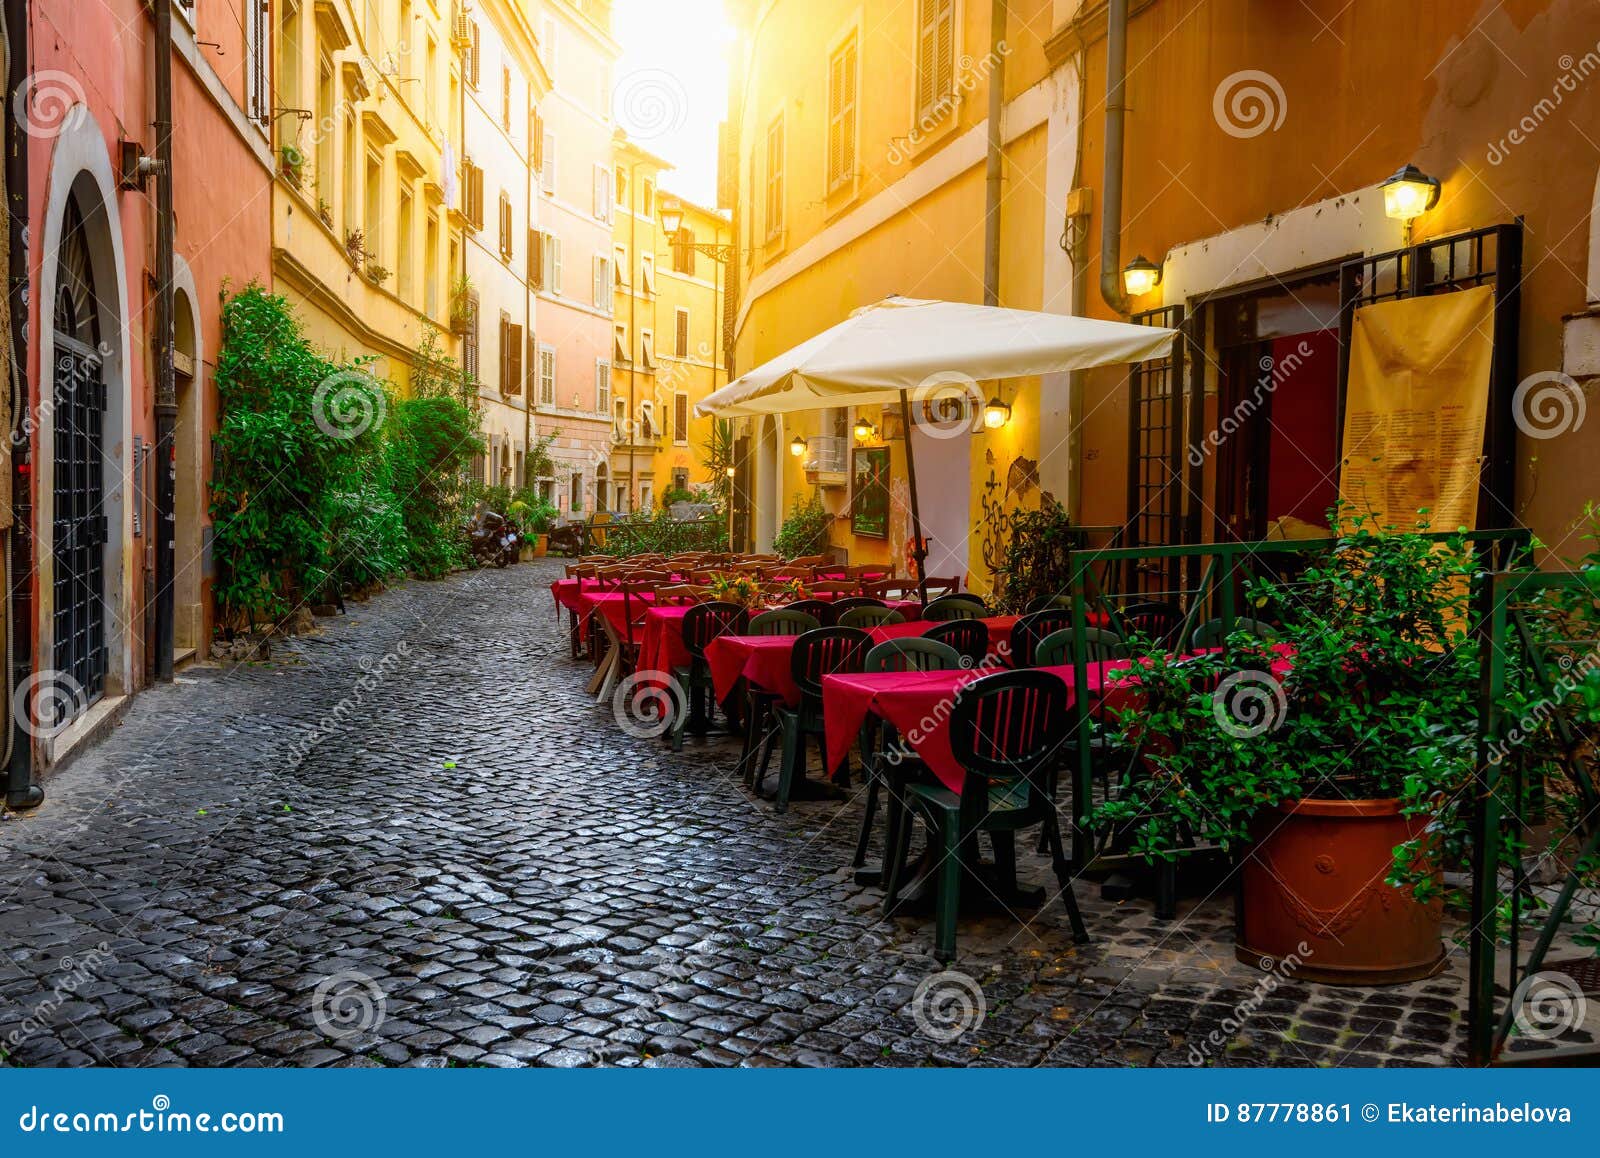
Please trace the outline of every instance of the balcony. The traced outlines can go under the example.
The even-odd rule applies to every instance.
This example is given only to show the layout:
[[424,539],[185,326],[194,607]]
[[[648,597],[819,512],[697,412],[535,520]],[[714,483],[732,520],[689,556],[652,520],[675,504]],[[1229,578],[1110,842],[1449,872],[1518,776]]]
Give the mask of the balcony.
[[827,435],[816,435],[807,440],[807,455],[804,467],[809,483],[816,486],[841,487],[848,485],[849,457],[849,439],[843,436]]

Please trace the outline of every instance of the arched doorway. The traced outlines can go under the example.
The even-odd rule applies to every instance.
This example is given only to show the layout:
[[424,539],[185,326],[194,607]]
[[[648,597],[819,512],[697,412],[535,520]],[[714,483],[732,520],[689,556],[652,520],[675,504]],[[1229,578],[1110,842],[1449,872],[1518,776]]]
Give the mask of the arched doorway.
[[105,693],[107,666],[106,552],[108,540],[105,455],[107,388],[104,362],[107,345],[101,331],[101,300],[97,288],[87,224],[78,197],[67,200],[57,254],[56,287],[52,307],[53,369],[50,395],[53,451],[51,545],[53,568],[53,668],[75,686],[74,701],[87,707]]
[[178,414],[175,431],[174,462],[175,495],[173,528],[175,560],[174,601],[174,650],[179,661],[204,647],[204,601],[202,589],[205,577],[203,525],[206,511],[203,392],[199,384],[203,363],[192,275],[181,258],[174,259],[174,377]]

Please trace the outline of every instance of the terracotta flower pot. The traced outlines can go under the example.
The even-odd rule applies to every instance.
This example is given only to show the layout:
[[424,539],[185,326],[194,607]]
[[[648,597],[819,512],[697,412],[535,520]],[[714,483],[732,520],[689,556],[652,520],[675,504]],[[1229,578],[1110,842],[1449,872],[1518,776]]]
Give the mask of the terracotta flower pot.
[[1420,904],[1410,893],[1387,884],[1395,847],[1420,834],[1426,820],[1402,815],[1398,800],[1338,800],[1302,799],[1258,816],[1253,826],[1254,844],[1243,865],[1236,954],[1240,961],[1282,971],[1304,980],[1355,985],[1393,984],[1433,975],[1444,966],[1444,951],[1441,939],[1442,902]]
[[541,558],[547,555],[549,543],[549,534],[542,533],[537,535],[532,551],[532,557],[537,558]]

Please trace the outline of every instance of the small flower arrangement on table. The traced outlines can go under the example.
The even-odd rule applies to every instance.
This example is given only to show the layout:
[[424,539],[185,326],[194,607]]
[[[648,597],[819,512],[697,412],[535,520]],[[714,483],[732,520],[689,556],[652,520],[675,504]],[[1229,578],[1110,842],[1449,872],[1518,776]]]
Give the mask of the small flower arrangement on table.
[[720,574],[713,576],[708,585],[713,598],[720,602],[735,603],[748,609],[758,606],[762,600],[762,594],[758,584],[752,576],[740,573]]
[[782,586],[780,596],[783,602],[794,602],[808,598],[808,592],[802,579],[798,576],[788,579]]

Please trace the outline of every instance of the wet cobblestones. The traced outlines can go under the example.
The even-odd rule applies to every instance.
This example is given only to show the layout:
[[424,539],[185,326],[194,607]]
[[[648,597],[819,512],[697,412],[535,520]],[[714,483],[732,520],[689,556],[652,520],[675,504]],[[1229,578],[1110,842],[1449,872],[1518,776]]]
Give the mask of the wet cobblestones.
[[[1088,883],[1079,887],[1094,942],[1074,947],[1061,908],[963,921],[957,969],[981,986],[984,1019],[951,1041],[918,1025],[916,991],[933,974],[930,921],[881,918],[876,890],[857,887],[848,868],[860,802],[798,804],[780,816],[737,784],[732,740],[688,740],[681,755],[627,733],[582,691],[589,669],[571,663],[547,594],[555,560],[397,588],[275,651],[271,664],[198,669],[141,696],[113,735],[48,783],[45,808],[0,825],[0,1046],[8,1065],[364,1066],[801,1065],[1183,1066],[1202,1053],[1219,1065],[1438,1064],[1461,1057],[1463,967],[1417,985],[1357,992],[1284,981],[1237,1030],[1229,1026],[1261,975],[1233,961],[1231,897],[1185,902],[1177,922],[1156,922],[1146,901],[1104,902]],[[1046,884],[1046,863],[1024,855],[1026,876]]]

